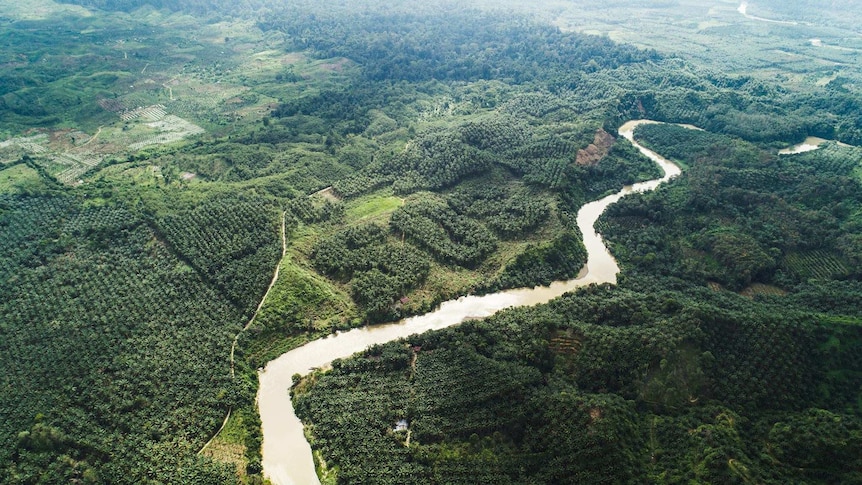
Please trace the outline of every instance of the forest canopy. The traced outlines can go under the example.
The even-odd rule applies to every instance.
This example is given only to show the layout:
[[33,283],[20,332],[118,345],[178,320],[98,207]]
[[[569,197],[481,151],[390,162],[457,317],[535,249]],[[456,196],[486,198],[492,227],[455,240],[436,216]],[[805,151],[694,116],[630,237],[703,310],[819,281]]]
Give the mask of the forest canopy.
[[[853,483],[862,480],[860,325],[862,244],[862,125],[857,54],[856,12],[848,2],[756,2],[745,17],[734,5],[675,2],[556,3],[551,10],[524,2],[234,1],[82,1],[10,3],[0,8],[0,363],[0,483],[262,483],[261,425],[255,404],[258,370],[276,356],[331,333],[427,312],[448,299],[575,278],[588,258],[576,216],[583,205],[634,183],[661,177],[660,168],[617,133],[621,123],[638,118],[662,122],[638,127],[635,139],[680,164],[684,174],[653,192],[632,195],[609,207],[597,226],[622,269],[616,286],[591,286],[551,302],[380,345],[296,381],[294,398],[324,477],[335,483]],[[787,154],[778,151],[812,136],[824,139],[815,151]],[[647,28],[664,21],[658,44]],[[748,39],[726,51],[727,39]]]

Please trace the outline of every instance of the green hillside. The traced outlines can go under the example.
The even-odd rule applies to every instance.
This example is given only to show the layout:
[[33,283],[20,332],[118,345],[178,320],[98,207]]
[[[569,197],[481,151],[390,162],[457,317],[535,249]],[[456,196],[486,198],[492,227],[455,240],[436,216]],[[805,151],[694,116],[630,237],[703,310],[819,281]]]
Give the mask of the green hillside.
[[[857,13],[837,2],[752,3],[746,16],[728,2],[553,2],[207,1],[186,2],[32,0],[0,4],[0,368],[0,484],[107,483],[263,483],[260,421],[255,402],[258,369],[283,353],[331,333],[427,312],[449,298],[552,283],[578,276],[587,257],[576,215],[583,205],[662,172],[616,131],[633,118],[662,121],[637,128],[635,139],[684,166],[684,174],[652,192],[622,198],[597,224],[622,269],[617,286],[592,286],[537,307],[515,310],[378,346],[297,380],[293,393],[324,483],[852,483],[862,481],[862,362],[859,357],[862,260],[862,121]],[[815,151],[782,156],[778,151],[813,135],[828,141]]]

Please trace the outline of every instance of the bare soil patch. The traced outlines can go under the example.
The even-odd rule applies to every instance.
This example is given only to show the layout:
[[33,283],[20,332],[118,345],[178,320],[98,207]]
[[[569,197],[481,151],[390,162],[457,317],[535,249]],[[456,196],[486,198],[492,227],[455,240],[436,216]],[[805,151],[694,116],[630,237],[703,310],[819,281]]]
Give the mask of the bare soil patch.
[[598,164],[600,160],[606,156],[616,139],[602,128],[597,131],[593,142],[584,149],[579,150],[576,156],[576,163],[581,166],[592,166]]

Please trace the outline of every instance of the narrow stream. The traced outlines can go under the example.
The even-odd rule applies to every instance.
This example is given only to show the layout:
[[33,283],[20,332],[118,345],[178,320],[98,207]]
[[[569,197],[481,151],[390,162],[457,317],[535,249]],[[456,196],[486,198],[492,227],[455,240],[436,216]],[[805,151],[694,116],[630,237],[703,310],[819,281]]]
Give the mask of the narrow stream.
[[576,279],[552,283],[550,286],[509,290],[483,296],[468,296],[445,302],[437,310],[394,323],[355,329],[314,341],[286,353],[269,363],[259,374],[259,389],[257,398],[263,431],[263,473],[276,485],[297,485],[318,484],[310,446],[303,435],[303,425],[294,412],[289,393],[293,374],[305,375],[340,358],[345,358],[374,344],[380,344],[429,330],[440,329],[455,325],[469,318],[487,317],[505,308],[544,303],[576,288],[594,283],[615,283],[619,267],[593,226],[607,207],[630,193],[650,191],[681,172],[678,166],[633,141],[633,130],[637,125],[652,122],[647,120],[638,120],[625,123],[618,133],[632,142],[641,152],[654,161],[664,170],[665,175],[661,178],[625,187],[621,191],[585,205],[578,212],[577,223],[583,235],[588,257],[585,267]]

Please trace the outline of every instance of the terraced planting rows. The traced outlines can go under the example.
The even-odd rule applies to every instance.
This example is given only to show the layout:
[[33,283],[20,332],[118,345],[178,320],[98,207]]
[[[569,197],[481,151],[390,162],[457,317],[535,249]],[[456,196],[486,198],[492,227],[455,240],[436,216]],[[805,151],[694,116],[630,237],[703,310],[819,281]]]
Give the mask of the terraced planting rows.
[[789,271],[803,279],[815,278],[822,279],[830,279],[847,275],[849,271],[845,262],[838,256],[831,252],[824,250],[815,250],[803,252],[793,252],[788,254],[785,258],[783,264]]
[[575,357],[583,346],[583,336],[572,336],[565,332],[561,332],[549,340],[549,348],[556,353],[565,355],[569,357]]
[[54,175],[57,180],[65,184],[71,184],[79,180],[79,177],[91,169],[97,166],[101,161],[101,157],[94,154],[75,154],[66,153],[52,156],[49,159],[54,163],[62,165],[67,165],[70,167]]
[[121,120],[125,122],[131,121],[142,117],[151,122],[160,120],[167,116],[167,112],[165,106],[161,105],[151,105],[153,106],[140,107],[120,113]]

